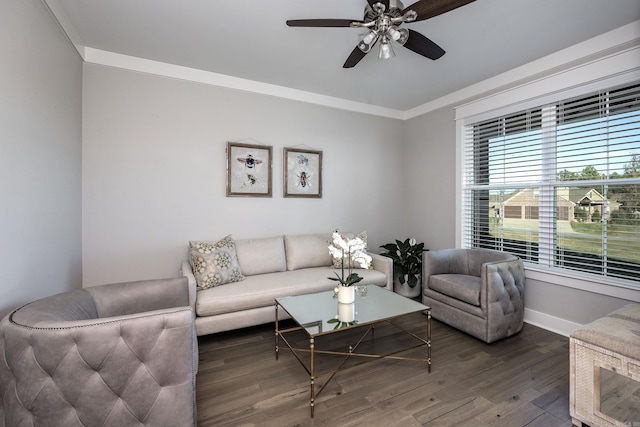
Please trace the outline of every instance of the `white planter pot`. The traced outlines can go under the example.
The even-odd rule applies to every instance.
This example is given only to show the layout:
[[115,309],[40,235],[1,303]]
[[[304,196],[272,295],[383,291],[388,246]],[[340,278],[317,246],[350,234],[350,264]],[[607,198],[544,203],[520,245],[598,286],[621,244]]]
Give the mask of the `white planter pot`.
[[355,304],[353,303],[350,304],[338,303],[338,321],[343,322],[349,323],[355,321]]
[[338,302],[344,304],[352,304],[355,300],[355,287],[353,286],[345,287],[347,286],[338,286]]
[[399,294],[406,297],[410,298],[414,298],[420,295],[421,289],[421,275],[418,276],[418,284],[412,288],[408,285],[405,274],[405,282],[402,284],[399,283],[397,279],[394,279],[394,291]]

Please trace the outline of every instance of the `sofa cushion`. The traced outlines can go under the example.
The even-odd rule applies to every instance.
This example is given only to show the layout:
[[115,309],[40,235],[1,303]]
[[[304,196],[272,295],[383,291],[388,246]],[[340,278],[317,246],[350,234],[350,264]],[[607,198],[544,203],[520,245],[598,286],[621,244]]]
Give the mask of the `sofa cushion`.
[[190,262],[196,281],[198,290],[209,288],[223,284],[240,281],[244,279],[239,266],[235,249],[235,244],[230,234],[217,242],[203,241],[189,241],[189,248]]
[[275,272],[286,271],[286,263],[284,243],[282,235],[277,237],[254,239],[240,239],[235,241],[236,252],[239,264],[243,275],[247,276]]
[[429,280],[428,287],[433,290],[475,306],[480,306],[480,295],[481,281],[480,277],[457,274],[441,274],[430,276]]
[[[333,289],[337,283],[328,279],[328,277],[335,277],[335,270],[330,266],[324,267],[306,268],[293,271],[270,273],[246,277],[244,281],[200,291],[196,303],[196,312],[198,316],[209,316],[274,305],[275,298],[289,296],[313,293]],[[361,284],[386,286],[387,278],[385,274],[376,270],[369,270],[358,269],[353,270],[363,277]]]
[[303,235],[284,235],[284,241],[287,266],[287,270],[296,270],[304,268],[328,266],[332,264],[332,258],[329,252],[328,247],[331,238],[331,234],[307,234]]

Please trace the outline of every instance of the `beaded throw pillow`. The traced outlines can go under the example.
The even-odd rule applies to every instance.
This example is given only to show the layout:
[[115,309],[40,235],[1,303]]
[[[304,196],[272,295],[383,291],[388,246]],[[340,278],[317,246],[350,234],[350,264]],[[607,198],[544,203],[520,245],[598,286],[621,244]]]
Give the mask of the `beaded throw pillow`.
[[190,263],[195,277],[198,290],[202,290],[228,283],[237,282],[245,279],[240,269],[235,248],[235,244],[231,236],[231,234],[216,242],[200,241],[190,241]]

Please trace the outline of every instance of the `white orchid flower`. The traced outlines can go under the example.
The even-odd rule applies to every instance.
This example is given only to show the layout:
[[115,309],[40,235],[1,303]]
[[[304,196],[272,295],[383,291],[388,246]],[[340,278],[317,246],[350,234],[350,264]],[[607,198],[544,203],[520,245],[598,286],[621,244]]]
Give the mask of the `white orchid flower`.
[[410,246],[412,246],[416,245],[416,240],[415,238],[411,238],[409,242]]
[[348,249],[348,245],[339,233],[335,232],[334,232],[332,236],[334,245],[338,247],[344,251],[348,252],[349,248]]
[[[369,269],[373,258],[366,253],[366,244],[363,239],[357,237],[352,239],[343,238],[336,230],[332,234],[332,244],[328,246],[329,251],[333,258],[342,260],[341,265],[341,275],[335,272],[335,276],[328,279],[340,282],[341,286],[351,286],[359,282],[364,279],[356,273],[352,273],[352,266],[356,265],[361,268],[365,269]],[[348,272],[345,276],[345,268],[348,268]]]
[[356,253],[352,259],[354,263],[355,263],[361,267],[359,268],[367,269],[372,261],[372,257],[364,252],[360,252]]
[[332,245],[329,245],[328,248],[331,255],[335,258],[339,258],[343,256],[343,250],[336,247]]
[[364,250],[365,246],[363,241],[360,239],[352,239],[347,242],[348,247],[350,252],[355,252]]

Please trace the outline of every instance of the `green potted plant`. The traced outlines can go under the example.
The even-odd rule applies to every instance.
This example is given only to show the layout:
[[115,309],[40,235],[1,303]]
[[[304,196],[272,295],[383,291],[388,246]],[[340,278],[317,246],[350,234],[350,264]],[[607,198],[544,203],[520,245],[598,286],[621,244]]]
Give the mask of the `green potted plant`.
[[389,243],[379,246],[387,251],[380,254],[393,260],[394,291],[404,296],[413,297],[420,295],[422,267],[422,254],[425,250],[424,243],[418,243],[412,238],[408,238],[404,241],[396,240],[395,243]]

